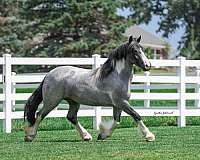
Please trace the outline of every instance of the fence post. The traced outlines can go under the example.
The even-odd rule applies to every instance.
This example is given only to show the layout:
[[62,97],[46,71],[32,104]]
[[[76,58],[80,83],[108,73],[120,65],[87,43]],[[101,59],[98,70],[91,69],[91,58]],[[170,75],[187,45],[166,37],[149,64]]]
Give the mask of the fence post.
[[[198,84],[197,82],[195,89],[195,93],[200,93],[200,81]],[[200,100],[198,99],[196,100],[195,101],[195,107],[200,108]],[[197,67],[196,74],[197,77],[200,77],[200,67]]]
[[186,103],[185,95],[186,89],[185,79],[186,73],[185,61],[185,57],[179,57],[179,59],[178,57],[180,66],[179,71],[179,79],[180,77],[179,91],[180,97],[178,105],[179,104],[178,108],[179,106],[179,111],[178,126],[183,127],[187,126],[186,125],[186,119],[185,115]]
[[9,54],[4,54],[3,57],[4,58],[3,73],[4,79],[3,84],[4,82],[3,92],[5,96],[5,103],[4,101],[3,111],[5,115],[4,124],[4,132],[9,133],[11,133],[11,124],[12,118],[11,120],[12,116],[11,118],[12,111],[11,96],[12,96],[11,89],[11,84],[12,86],[11,81],[11,55]]
[[[99,125],[101,122],[101,107],[99,106],[97,107],[95,107],[95,117],[93,117],[93,128],[97,130],[99,130]],[[101,63],[100,65],[100,55],[96,54],[94,55],[92,55],[92,56],[94,60],[93,70],[94,69],[95,69],[99,67],[100,67]]]
[[[144,92],[146,93],[150,93],[150,82],[146,82],[144,88]],[[145,99],[144,102],[144,106],[145,108],[149,108],[150,106],[150,100],[149,99]],[[144,72],[144,73],[146,77],[147,80],[149,78],[147,77],[151,74],[149,73],[151,72],[148,71]]]
[[[14,82],[12,82],[11,89],[12,94],[14,95],[16,92],[16,85],[15,87],[16,83]],[[12,100],[12,104],[11,102],[12,106],[12,111],[15,111],[15,103],[16,105],[15,100]],[[17,74],[14,72],[13,71],[11,75],[14,76]]]

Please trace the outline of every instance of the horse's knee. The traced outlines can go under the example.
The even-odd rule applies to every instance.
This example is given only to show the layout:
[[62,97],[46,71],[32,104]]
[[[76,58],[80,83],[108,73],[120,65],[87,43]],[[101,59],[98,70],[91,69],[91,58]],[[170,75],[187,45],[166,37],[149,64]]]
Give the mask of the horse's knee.
[[68,114],[67,117],[67,118],[72,124],[76,125],[78,123],[77,118],[77,116],[72,115]]
[[128,102],[129,101],[119,101],[118,104],[118,106],[122,108],[124,112],[126,112],[128,114],[137,122],[141,120],[142,120],[141,116],[132,108]]

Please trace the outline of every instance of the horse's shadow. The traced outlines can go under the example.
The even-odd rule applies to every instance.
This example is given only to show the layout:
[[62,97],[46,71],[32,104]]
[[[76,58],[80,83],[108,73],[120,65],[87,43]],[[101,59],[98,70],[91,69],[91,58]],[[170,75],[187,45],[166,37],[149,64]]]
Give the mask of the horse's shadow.
[[36,142],[41,143],[51,143],[49,142],[54,143],[78,143],[82,142],[82,140],[78,140],[76,139],[72,140],[66,139],[56,140],[58,139],[49,139],[43,140],[39,139],[34,141],[34,142],[38,143]]
[[36,140],[32,142],[45,143],[75,143],[90,142],[95,142],[99,143],[106,142],[115,141],[119,141],[119,139],[112,139],[100,140],[94,139],[91,141],[86,141],[79,139],[81,140],[77,139],[72,139],[74,140],[66,139],[59,139],[61,140],[55,139],[43,139],[45,140],[40,139],[36,139]]

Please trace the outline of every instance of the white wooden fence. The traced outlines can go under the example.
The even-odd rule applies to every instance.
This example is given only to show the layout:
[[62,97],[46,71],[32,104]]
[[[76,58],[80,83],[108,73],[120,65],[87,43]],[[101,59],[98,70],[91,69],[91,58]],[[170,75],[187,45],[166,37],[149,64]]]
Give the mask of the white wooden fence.
[[[187,60],[183,57],[178,58],[180,59],[174,60],[151,60],[152,66],[155,67],[177,67],[178,75],[156,76],[151,76],[148,72],[143,75],[134,75],[133,82],[138,82],[144,84],[144,93],[131,93],[130,100],[144,100],[144,107],[134,109],[142,116],[177,116],[179,120],[178,125],[182,127],[186,126],[186,116],[200,116],[199,98],[200,98],[199,88],[200,78],[199,73],[195,76],[196,75],[188,76],[186,73],[186,67],[200,67],[200,60]],[[15,87],[20,85],[22,83],[38,83],[42,81],[45,75],[36,75],[32,74],[26,75],[16,74],[12,74],[12,66],[15,65],[90,65],[94,68],[99,67],[107,59],[102,58],[98,55],[93,55],[92,58],[22,58],[12,57],[8,54],[5,54],[0,60],[0,65],[3,65],[3,73],[0,79],[0,83],[4,84],[3,85],[3,93],[0,95],[0,99],[3,103],[3,112],[0,112],[0,119],[3,119],[4,126],[4,130],[7,134],[11,132],[11,126],[12,119],[18,119],[23,118],[23,111],[13,111],[12,106],[16,101],[21,100],[27,100],[32,93],[15,93]],[[87,108],[81,109],[78,113],[79,117],[89,116],[94,117],[94,128],[98,130],[98,125],[100,122],[102,116],[112,116],[112,108],[98,107],[96,108]],[[166,108],[160,107],[150,107],[150,100],[176,100],[178,105],[175,107]],[[178,93],[150,93],[150,88],[156,88],[158,82],[160,84],[165,83],[164,88],[170,87],[178,88]],[[53,110],[47,117],[66,117],[67,113],[67,110]],[[196,107],[191,109],[186,107],[186,100],[196,100]],[[186,93],[186,87],[189,85],[195,85],[196,91],[195,93]],[[122,112],[122,116],[128,116],[128,115]],[[134,88],[134,84],[130,87]],[[139,85],[135,85],[136,89]],[[152,85],[150,84],[155,83]]]

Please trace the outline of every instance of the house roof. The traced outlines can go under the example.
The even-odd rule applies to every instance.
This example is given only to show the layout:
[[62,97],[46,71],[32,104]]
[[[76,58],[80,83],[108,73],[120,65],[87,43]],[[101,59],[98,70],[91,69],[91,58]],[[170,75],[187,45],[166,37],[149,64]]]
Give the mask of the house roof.
[[155,49],[159,49],[166,48],[166,42],[162,40],[150,33],[135,25],[132,26],[126,29],[125,33],[123,34],[128,37],[131,35],[134,37],[139,37],[141,34],[142,38],[141,41],[141,45],[145,47],[149,47]]

